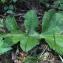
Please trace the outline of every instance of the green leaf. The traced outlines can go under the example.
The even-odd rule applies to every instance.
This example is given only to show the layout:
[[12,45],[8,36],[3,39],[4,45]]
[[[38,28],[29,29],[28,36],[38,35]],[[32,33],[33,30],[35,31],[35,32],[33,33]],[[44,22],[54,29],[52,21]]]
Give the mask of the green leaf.
[[53,9],[51,11],[50,9],[47,13],[46,11],[45,13],[42,20],[42,32],[44,32],[48,31],[48,27],[49,28],[51,24],[50,23],[53,16],[55,12]]
[[7,46],[5,47],[10,47],[14,44],[11,38],[12,37],[5,37],[3,41],[5,42],[3,43]]
[[37,45],[38,44],[38,40],[35,38],[29,36],[26,36],[20,41],[20,45],[23,50],[23,51],[27,52]]
[[5,34],[0,36],[4,38],[4,45],[5,43],[6,47],[9,47],[19,42],[20,42],[20,45],[23,50],[23,51],[27,52],[37,45],[39,42],[37,41],[39,40],[35,38],[27,35],[23,33],[8,33],[10,34]]
[[10,33],[8,34],[4,34],[0,36],[4,38],[4,44],[8,45],[6,46],[8,47],[13,45],[17,43],[23,39],[26,35],[27,34],[21,33]]
[[[58,53],[62,55],[63,55],[63,45],[62,44],[63,44],[63,34],[62,33],[63,33],[63,12],[56,12],[56,13],[54,13],[54,15],[52,17],[49,21],[48,23],[46,23],[47,20],[43,21],[44,24],[43,25],[44,25],[43,28],[45,28],[43,30],[46,29],[45,32],[42,33],[42,35],[43,35],[46,41],[50,47]],[[45,25],[45,24],[47,24]],[[48,18],[49,18],[49,17]],[[46,26],[46,27],[45,27]]]
[[55,50],[58,54],[63,55],[63,35],[57,34],[53,34],[55,35],[52,34],[50,35],[44,35],[46,41],[50,47],[51,49]]
[[0,35],[0,55],[3,54],[12,49],[11,46],[17,43],[22,40],[24,40],[22,39],[26,36],[25,35],[24,33],[18,33],[20,34],[14,33],[9,34],[11,33],[7,34]]
[[7,1],[5,0],[1,0],[2,3],[5,3]]
[[4,38],[0,37],[0,55],[3,54],[8,51],[11,50],[11,47],[7,47],[7,44],[5,44],[3,39]]
[[26,35],[23,33],[18,33],[20,34],[16,33],[12,33],[14,34],[8,34],[7,37],[9,37],[12,41],[12,45],[16,44],[17,43],[22,40],[23,40],[23,39]]
[[[63,29],[63,12],[59,12],[55,13],[49,21],[47,19],[45,20],[46,19],[42,20],[43,22],[42,26],[44,33],[50,34],[51,33],[62,33],[63,32],[62,27]],[[46,17],[47,16],[43,17],[46,18]],[[49,17],[48,16],[48,18],[49,18]]]
[[31,33],[31,32],[35,31],[38,26],[38,18],[35,10],[32,10],[28,11],[25,15],[25,19],[24,23],[26,30],[27,33]]
[[18,28],[17,23],[14,16],[7,16],[5,21],[6,29],[7,27],[8,31],[13,32],[18,30]]
[[[52,20],[50,21],[52,21],[50,26],[52,27],[49,27],[49,31],[51,32],[54,31],[56,33],[62,33],[63,31],[63,13],[61,12],[57,12],[59,13],[55,13],[55,15],[54,15]],[[53,26],[53,24],[54,24],[54,25]],[[51,30],[51,28],[52,28],[52,29]]]
[[10,50],[11,50],[11,47],[5,48],[0,47],[0,55],[4,54],[5,53]]

